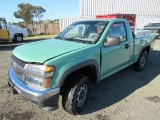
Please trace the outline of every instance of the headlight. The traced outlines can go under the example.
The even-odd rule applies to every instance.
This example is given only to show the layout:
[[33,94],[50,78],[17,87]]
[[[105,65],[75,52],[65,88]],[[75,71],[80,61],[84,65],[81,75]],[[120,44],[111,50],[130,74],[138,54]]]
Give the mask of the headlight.
[[27,74],[41,78],[44,76],[45,72],[45,66],[43,65],[37,65],[31,64],[27,64],[26,63],[25,68],[27,72]]
[[32,85],[40,87],[43,87],[43,80],[44,79],[35,77],[28,75],[26,75],[26,83]]
[[30,85],[31,85],[44,88],[49,88],[51,84],[53,75],[54,73],[55,67],[51,66],[41,65],[30,64],[26,64],[24,68],[25,68],[26,74],[26,78],[25,82]]

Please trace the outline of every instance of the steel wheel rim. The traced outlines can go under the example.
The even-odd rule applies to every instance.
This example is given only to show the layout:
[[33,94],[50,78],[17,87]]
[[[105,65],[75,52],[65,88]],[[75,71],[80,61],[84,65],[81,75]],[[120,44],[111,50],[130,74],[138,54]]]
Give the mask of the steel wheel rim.
[[17,36],[17,41],[22,41],[22,37],[21,36]]
[[83,84],[80,88],[78,92],[77,101],[77,106],[80,107],[81,107],[84,102],[86,98],[88,90],[87,92],[87,85],[85,84]]

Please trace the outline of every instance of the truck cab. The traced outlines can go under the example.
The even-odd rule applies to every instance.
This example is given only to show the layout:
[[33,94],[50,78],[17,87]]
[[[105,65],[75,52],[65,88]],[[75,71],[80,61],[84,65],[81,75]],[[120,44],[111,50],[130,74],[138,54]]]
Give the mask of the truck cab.
[[7,23],[5,18],[0,18],[0,39],[9,39],[10,37],[10,35],[9,30],[5,29],[7,28],[6,23]]

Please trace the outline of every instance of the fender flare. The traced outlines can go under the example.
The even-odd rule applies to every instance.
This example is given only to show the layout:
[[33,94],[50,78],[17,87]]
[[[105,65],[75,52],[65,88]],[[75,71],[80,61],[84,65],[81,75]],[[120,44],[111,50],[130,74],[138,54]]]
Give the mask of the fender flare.
[[[137,58],[136,62],[137,62],[141,54],[144,49],[144,48],[149,47],[150,47],[150,44],[149,43],[147,44],[141,48],[141,49]],[[149,53],[148,52],[148,54],[149,54]]]
[[16,33],[15,32],[14,37],[18,35],[22,35],[22,38],[24,36],[23,33]]
[[63,84],[68,76],[73,72],[79,69],[89,65],[94,65],[96,69],[97,75],[97,79],[96,77],[98,83],[99,77],[99,66],[96,60],[90,59],[92,60],[88,60],[75,65],[66,70],[62,75],[59,81],[58,86],[58,87],[62,87]]

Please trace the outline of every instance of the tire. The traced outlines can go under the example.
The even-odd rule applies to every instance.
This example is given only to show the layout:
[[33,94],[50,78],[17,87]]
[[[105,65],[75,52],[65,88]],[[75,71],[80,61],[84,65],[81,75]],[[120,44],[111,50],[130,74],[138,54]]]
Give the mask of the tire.
[[88,76],[81,74],[79,74],[74,76],[69,79],[69,84],[68,84],[62,97],[62,105],[65,110],[69,113],[73,115],[76,115],[80,113],[84,108],[85,107],[88,95],[88,84],[89,80]]
[[22,42],[23,40],[23,36],[21,35],[15,35],[14,38],[14,42]]
[[157,34],[156,39],[159,39],[159,35],[158,36]]
[[159,39],[160,35],[160,31],[157,32],[158,36],[157,34],[156,39]]
[[148,57],[147,51],[143,51],[140,56],[137,62],[136,61],[134,68],[135,66],[135,70],[139,72],[145,69],[146,64],[147,60],[147,55]]

